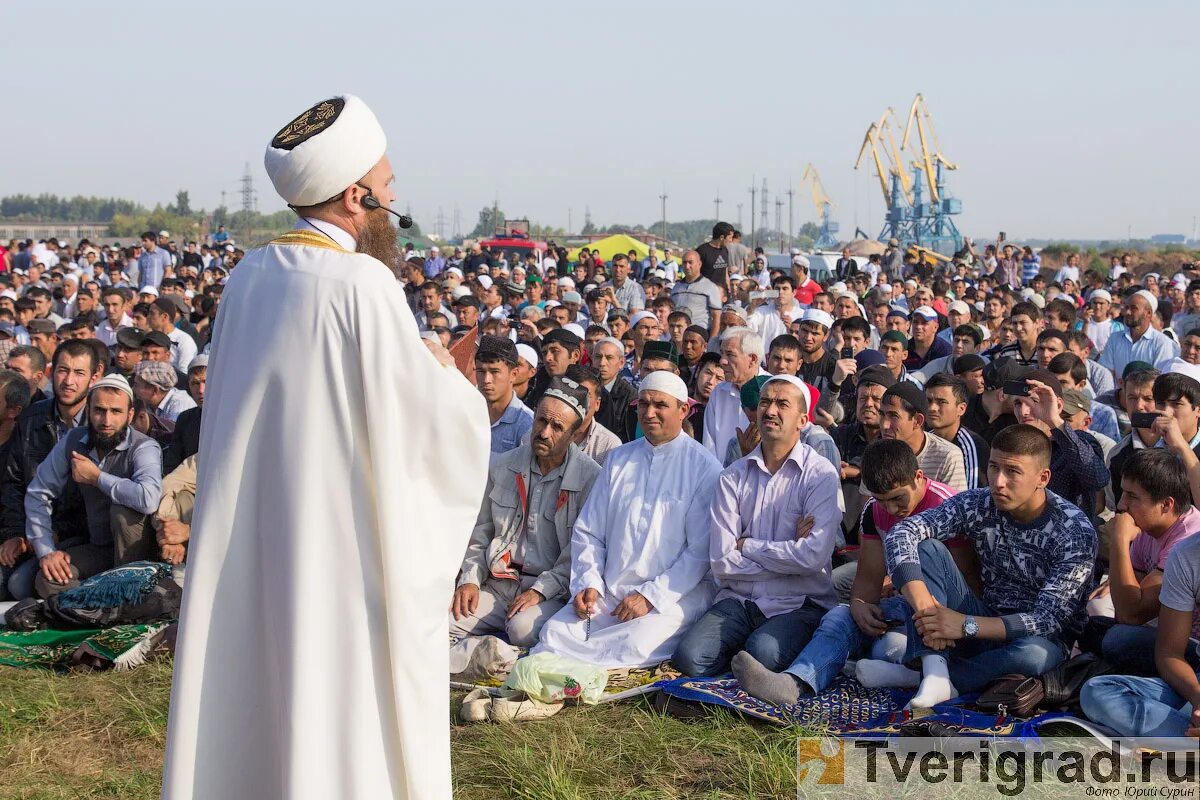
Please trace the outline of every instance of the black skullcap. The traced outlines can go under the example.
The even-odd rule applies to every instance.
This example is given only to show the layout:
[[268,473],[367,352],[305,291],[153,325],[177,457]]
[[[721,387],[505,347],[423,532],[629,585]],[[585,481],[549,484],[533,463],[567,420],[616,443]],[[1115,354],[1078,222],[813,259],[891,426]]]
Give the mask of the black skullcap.
[[986,368],[986,361],[980,356],[976,354],[966,354],[953,360],[952,367],[953,374],[958,375]]
[[858,373],[857,385],[872,384],[882,386],[886,389],[892,387],[897,381],[892,373],[886,366],[880,365],[875,365],[867,368]]
[[1015,358],[1005,356],[991,362],[984,369],[985,388],[989,390],[1001,389],[1005,382],[1024,379],[1029,369],[1020,365]]
[[688,333],[693,333],[700,336],[702,338],[707,342],[709,339],[709,329],[698,325],[690,325],[685,330],[685,335]]
[[544,335],[542,339],[542,344],[543,348],[550,343],[558,343],[568,350],[578,350],[582,344],[582,339],[572,332],[561,328],[557,328],[551,330]]
[[144,335],[142,342],[142,346],[151,345],[159,346],[164,348],[170,350],[172,343],[170,339],[167,335],[157,331],[153,331]]
[[511,366],[516,366],[518,362],[518,355],[515,344],[507,337],[491,335],[483,335],[480,340],[477,347],[476,356],[476,362],[493,361],[501,361]]
[[910,381],[903,380],[896,383],[886,391],[883,398],[885,403],[889,397],[897,397],[923,415],[928,417],[928,402],[925,394],[918,386]]

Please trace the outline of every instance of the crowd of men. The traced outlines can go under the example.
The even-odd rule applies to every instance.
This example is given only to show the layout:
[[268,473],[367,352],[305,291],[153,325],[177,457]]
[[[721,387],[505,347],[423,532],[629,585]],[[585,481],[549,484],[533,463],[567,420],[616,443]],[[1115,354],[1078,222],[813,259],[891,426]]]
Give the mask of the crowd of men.
[[[599,254],[556,247],[522,253],[408,251],[395,267],[421,335],[448,347],[474,340],[473,377],[491,419],[492,453],[486,493],[449,608],[453,638],[493,633],[535,653],[547,650],[609,668],[670,662],[688,676],[735,675],[749,693],[781,705],[823,690],[850,660],[864,685],[913,687],[915,707],[929,707],[1013,673],[1039,676],[1082,650],[1106,658],[1114,672],[1084,686],[1081,701],[1088,716],[1126,735],[1182,734],[1200,728],[1200,654],[1200,511],[1200,268],[1167,276],[1137,268],[1131,254],[1085,269],[1076,254],[1057,270],[1044,269],[1034,251],[999,241],[978,253],[971,243],[945,264],[929,264],[892,241],[882,254],[858,258],[846,249],[830,274],[812,275],[808,258],[794,252],[789,269],[775,269],[727,223],[717,224],[710,240],[683,252]],[[147,232],[136,247],[11,241],[0,280],[0,600],[48,596],[111,567],[146,558],[185,565],[209,342],[225,281],[243,254],[226,237],[179,251],[166,233]]]
[[1160,276],[1125,255],[1085,269],[1075,254],[1058,270],[1044,269],[1036,252],[1001,241],[978,252],[970,241],[950,262],[928,262],[891,241],[879,256],[841,255],[830,274],[812,275],[808,258],[794,251],[789,270],[773,268],[726,223],[716,225],[710,241],[683,252],[600,254],[557,247],[525,253],[411,254],[399,269],[421,335],[449,346],[474,338],[476,384],[488,403],[493,451],[487,491],[450,605],[452,639],[492,633],[534,653],[548,651],[613,669],[670,662],[687,676],[734,674],[749,693],[779,705],[822,691],[850,662],[864,685],[913,688],[913,707],[930,707],[1014,673],[1038,677],[1082,651],[1108,660],[1113,674],[1087,682],[1080,698],[1087,715],[1125,735],[1179,735],[1200,731],[1200,655],[1200,514],[1193,507],[1200,481],[1200,267]]
[[147,559],[173,564],[181,581],[186,560],[208,360],[208,345],[225,280],[242,254],[219,229],[211,246],[188,243],[181,253],[166,233],[145,232],[135,247],[45,241],[12,241],[0,254],[0,448],[0,600],[46,598],[116,566]]

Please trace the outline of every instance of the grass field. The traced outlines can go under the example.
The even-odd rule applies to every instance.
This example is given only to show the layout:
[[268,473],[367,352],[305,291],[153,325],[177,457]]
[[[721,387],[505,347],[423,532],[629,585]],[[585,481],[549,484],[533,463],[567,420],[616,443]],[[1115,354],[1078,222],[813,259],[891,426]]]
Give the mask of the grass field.
[[[751,725],[731,715],[718,715],[700,722],[685,722],[657,714],[646,701],[630,701],[591,708],[569,708],[550,720],[527,724],[455,726],[452,733],[456,797],[471,800],[526,798],[530,800],[733,798],[795,798],[795,731]],[[147,800],[158,797],[171,673],[170,661],[158,661],[128,673],[62,675],[0,668],[0,798],[30,800],[98,799]]]

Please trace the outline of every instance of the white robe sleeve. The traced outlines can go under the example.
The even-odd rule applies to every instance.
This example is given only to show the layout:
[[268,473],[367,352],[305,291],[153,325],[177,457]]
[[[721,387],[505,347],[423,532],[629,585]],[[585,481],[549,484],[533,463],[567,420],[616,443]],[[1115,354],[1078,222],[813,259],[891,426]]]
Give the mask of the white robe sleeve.
[[572,598],[585,589],[592,588],[603,594],[605,590],[604,569],[607,551],[608,517],[608,507],[610,500],[610,466],[605,466],[597,478],[574,525],[571,541],[572,565],[569,591]]

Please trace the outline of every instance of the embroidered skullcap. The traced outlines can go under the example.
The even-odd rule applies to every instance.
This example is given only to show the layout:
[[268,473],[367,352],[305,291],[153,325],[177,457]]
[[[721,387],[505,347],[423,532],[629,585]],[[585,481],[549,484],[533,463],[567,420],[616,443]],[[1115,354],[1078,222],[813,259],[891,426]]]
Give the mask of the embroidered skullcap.
[[655,391],[664,393],[676,399],[682,403],[687,403],[688,397],[686,384],[680,377],[671,372],[663,370],[659,370],[650,373],[642,379],[639,389],[639,394],[644,392]]
[[352,94],[324,100],[309,108],[286,125],[274,136],[265,151],[264,165],[277,193],[291,206],[311,206],[330,199],[364,177],[384,155],[387,143],[386,136],[376,117],[361,99]]
[[[131,404],[135,401],[132,389],[124,376],[117,373],[114,373],[103,377],[94,384],[89,391],[89,394],[99,389],[108,389],[117,390],[122,392],[129,397]],[[171,365],[161,364],[169,369]],[[161,362],[149,362],[152,363],[163,363]]]
[[586,417],[589,400],[589,393],[586,387],[575,381],[565,377],[553,377],[543,397],[552,397],[567,403],[582,419]]

